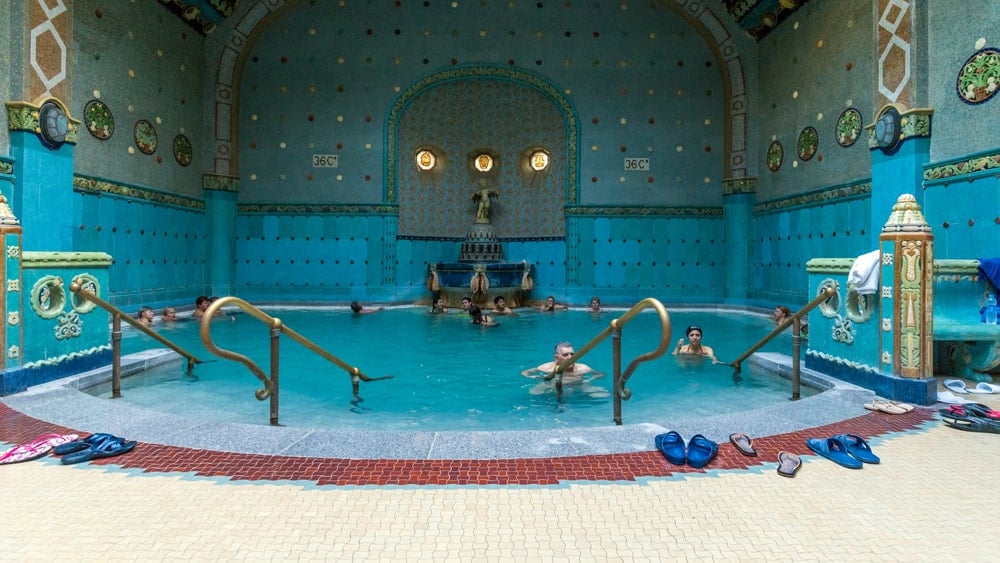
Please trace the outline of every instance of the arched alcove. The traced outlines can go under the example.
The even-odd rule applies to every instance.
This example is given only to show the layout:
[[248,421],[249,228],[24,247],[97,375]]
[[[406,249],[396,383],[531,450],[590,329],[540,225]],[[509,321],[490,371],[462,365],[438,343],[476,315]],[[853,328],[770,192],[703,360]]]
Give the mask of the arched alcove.
[[[565,224],[552,218],[561,217],[564,206],[575,202],[577,179],[577,119],[570,105],[553,86],[533,75],[510,69],[483,66],[451,70],[427,77],[404,91],[393,106],[387,120],[387,202],[400,204],[399,234],[405,236],[464,237],[476,207],[470,200],[479,177],[466,165],[470,153],[484,148],[497,156],[497,168],[489,182],[500,192],[500,203],[495,207],[490,219],[500,237],[562,237]],[[549,168],[542,174],[518,174],[519,160],[527,148],[545,147],[551,156]],[[414,164],[413,155],[422,146],[435,146],[441,153],[436,174],[421,173]]]

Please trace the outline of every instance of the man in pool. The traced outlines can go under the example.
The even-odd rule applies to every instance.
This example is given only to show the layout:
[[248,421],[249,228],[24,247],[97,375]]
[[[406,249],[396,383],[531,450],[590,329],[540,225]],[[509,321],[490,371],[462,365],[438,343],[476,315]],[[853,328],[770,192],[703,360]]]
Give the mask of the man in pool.
[[497,296],[494,300],[494,309],[493,313],[497,315],[507,315],[514,314],[514,311],[509,307],[506,304],[505,298],[502,296]]
[[[603,376],[604,374],[596,371],[586,364],[576,362],[565,367],[563,374],[563,385],[581,385],[581,390],[593,397],[609,397],[608,391],[589,384],[590,382]],[[556,366],[573,356],[575,352],[573,345],[567,341],[561,341],[555,345],[553,360],[542,364],[536,367],[521,371],[523,376],[535,379],[541,379],[551,374],[555,370]],[[530,390],[530,394],[541,394],[554,387],[554,380],[549,381],[543,381]],[[587,379],[583,379],[586,374],[592,375]]]
[[688,339],[688,344],[684,345],[684,339],[679,340],[673,352],[674,355],[692,355],[710,358],[714,363],[718,362],[711,347],[702,344],[702,329],[695,325],[691,325],[686,330],[686,335]]

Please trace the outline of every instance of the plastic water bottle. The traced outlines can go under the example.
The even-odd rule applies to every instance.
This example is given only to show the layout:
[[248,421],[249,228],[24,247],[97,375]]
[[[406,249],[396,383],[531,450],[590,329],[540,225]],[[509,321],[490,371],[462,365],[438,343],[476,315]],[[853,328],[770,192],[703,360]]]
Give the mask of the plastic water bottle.
[[993,293],[991,291],[987,298],[986,305],[986,324],[997,324],[997,316],[998,318],[997,309],[997,301]]

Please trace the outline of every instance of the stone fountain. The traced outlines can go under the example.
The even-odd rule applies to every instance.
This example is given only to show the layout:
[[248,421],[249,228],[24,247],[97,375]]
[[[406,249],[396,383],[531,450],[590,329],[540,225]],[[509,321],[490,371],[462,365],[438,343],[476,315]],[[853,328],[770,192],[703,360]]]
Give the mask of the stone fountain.
[[479,180],[479,189],[472,197],[472,201],[478,205],[475,218],[465,240],[462,244],[458,261],[433,263],[429,266],[428,287],[436,297],[441,297],[447,306],[458,306],[463,297],[470,297],[475,304],[485,308],[492,307],[493,300],[502,295],[509,306],[516,307],[528,301],[534,283],[531,276],[532,266],[526,262],[509,263],[504,261],[502,245],[497,237],[489,218],[491,201],[499,197],[499,191],[489,186],[486,180]]

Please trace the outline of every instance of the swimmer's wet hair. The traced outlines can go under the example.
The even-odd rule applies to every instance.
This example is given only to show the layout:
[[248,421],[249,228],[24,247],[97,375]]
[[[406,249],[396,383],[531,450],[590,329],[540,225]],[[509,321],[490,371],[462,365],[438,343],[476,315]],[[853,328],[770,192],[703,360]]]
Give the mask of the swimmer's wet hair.
[[702,330],[699,326],[695,325],[692,325],[688,326],[685,332],[686,336],[690,334],[692,331],[696,330],[700,333],[703,334]]

